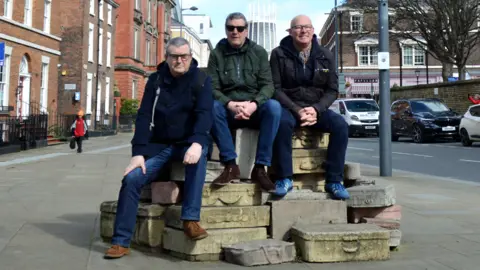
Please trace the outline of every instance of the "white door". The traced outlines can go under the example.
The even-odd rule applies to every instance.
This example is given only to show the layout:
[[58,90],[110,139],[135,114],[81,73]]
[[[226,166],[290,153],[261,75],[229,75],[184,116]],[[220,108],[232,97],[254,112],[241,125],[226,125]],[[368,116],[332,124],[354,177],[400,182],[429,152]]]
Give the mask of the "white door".
[[18,88],[17,95],[17,116],[27,117],[30,113],[29,109],[30,105],[30,79],[31,77],[28,71],[29,69],[28,64],[28,60],[26,56],[23,56],[20,64],[19,73],[19,81],[18,86],[23,79],[22,85],[24,86],[22,88]]

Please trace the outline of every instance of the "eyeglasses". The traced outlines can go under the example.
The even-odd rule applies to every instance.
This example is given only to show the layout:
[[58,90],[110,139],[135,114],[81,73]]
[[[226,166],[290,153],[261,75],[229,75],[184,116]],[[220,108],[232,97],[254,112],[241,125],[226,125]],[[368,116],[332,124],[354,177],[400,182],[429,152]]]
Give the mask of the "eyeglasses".
[[236,28],[238,32],[241,33],[248,27],[246,26],[238,26],[226,25],[226,29],[230,32],[233,32]]
[[312,30],[313,26],[311,25],[294,25],[296,26],[292,26],[291,29],[296,30],[304,30],[302,29],[308,30]]
[[179,58],[183,61],[184,61],[188,60],[191,55],[192,54],[168,54],[168,57],[173,60],[178,61],[178,57]]

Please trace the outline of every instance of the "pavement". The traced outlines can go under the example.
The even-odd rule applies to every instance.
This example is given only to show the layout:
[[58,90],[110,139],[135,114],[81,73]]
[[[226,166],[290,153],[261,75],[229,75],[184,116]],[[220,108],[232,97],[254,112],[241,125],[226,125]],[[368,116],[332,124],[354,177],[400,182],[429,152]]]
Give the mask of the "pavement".
[[[392,167],[396,169],[437,176],[476,182],[480,182],[479,172],[477,166],[480,166],[480,144],[474,144],[470,147],[463,147],[460,142],[444,141],[440,141],[431,143],[417,144],[410,140],[401,138],[399,142],[392,142]],[[379,166],[379,138],[350,138],[349,143],[347,159],[353,162],[357,162],[375,166]]]
[[[129,142],[132,134],[121,134],[108,138],[92,138],[85,142],[84,154],[77,154],[66,145],[54,146],[0,157],[0,270],[97,270],[123,269],[127,270],[152,269],[176,270],[183,269],[243,269],[243,267],[222,262],[195,263],[184,261],[161,255],[151,255],[134,250],[131,255],[118,260],[103,260],[103,252],[108,246],[99,238],[99,206],[102,201],[117,199],[122,173],[130,158]],[[396,185],[397,203],[403,206],[403,216],[401,227],[403,238],[399,250],[392,252],[390,260],[383,261],[324,264],[295,263],[260,267],[255,269],[286,269],[381,270],[390,269],[413,270],[436,269],[478,270],[480,261],[480,199],[478,195],[480,184],[470,181],[464,181],[399,171],[394,171],[394,177],[378,178],[378,168],[363,165],[362,174],[375,179],[378,184],[390,183]],[[349,150],[350,156],[354,150]]]

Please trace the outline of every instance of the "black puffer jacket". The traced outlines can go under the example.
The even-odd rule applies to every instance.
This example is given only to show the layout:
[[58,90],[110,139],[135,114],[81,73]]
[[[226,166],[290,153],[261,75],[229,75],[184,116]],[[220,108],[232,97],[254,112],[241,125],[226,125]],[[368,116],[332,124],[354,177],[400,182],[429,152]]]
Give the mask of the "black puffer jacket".
[[325,48],[319,45],[315,34],[312,39],[312,45],[309,59],[305,65],[299,56],[299,53],[294,46],[292,37],[288,36],[281,40],[280,46],[274,49],[271,54],[270,63],[275,90],[276,90],[275,97],[283,106],[289,109],[296,114],[302,108],[311,106],[315,108],[318,114],[324,112],[336,99],[338,95],[338,77],[336,73],[333,55]]

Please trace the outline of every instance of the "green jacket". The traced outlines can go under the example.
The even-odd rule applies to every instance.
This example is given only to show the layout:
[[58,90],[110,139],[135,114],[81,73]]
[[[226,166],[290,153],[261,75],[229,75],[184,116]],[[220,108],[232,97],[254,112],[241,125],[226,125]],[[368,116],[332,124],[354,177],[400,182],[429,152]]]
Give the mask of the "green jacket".
[[232,48],[228,43],[227,39],[222,39],[211,52],[208,63],[208,73],[212,79],[213,92],[215,99],[226,105],[230,101],[256,101],[259,107],[274,95],[274,91],[273,82],[267,53],[265,49],[254,42],[247,39],[244,45],[239,49]]

